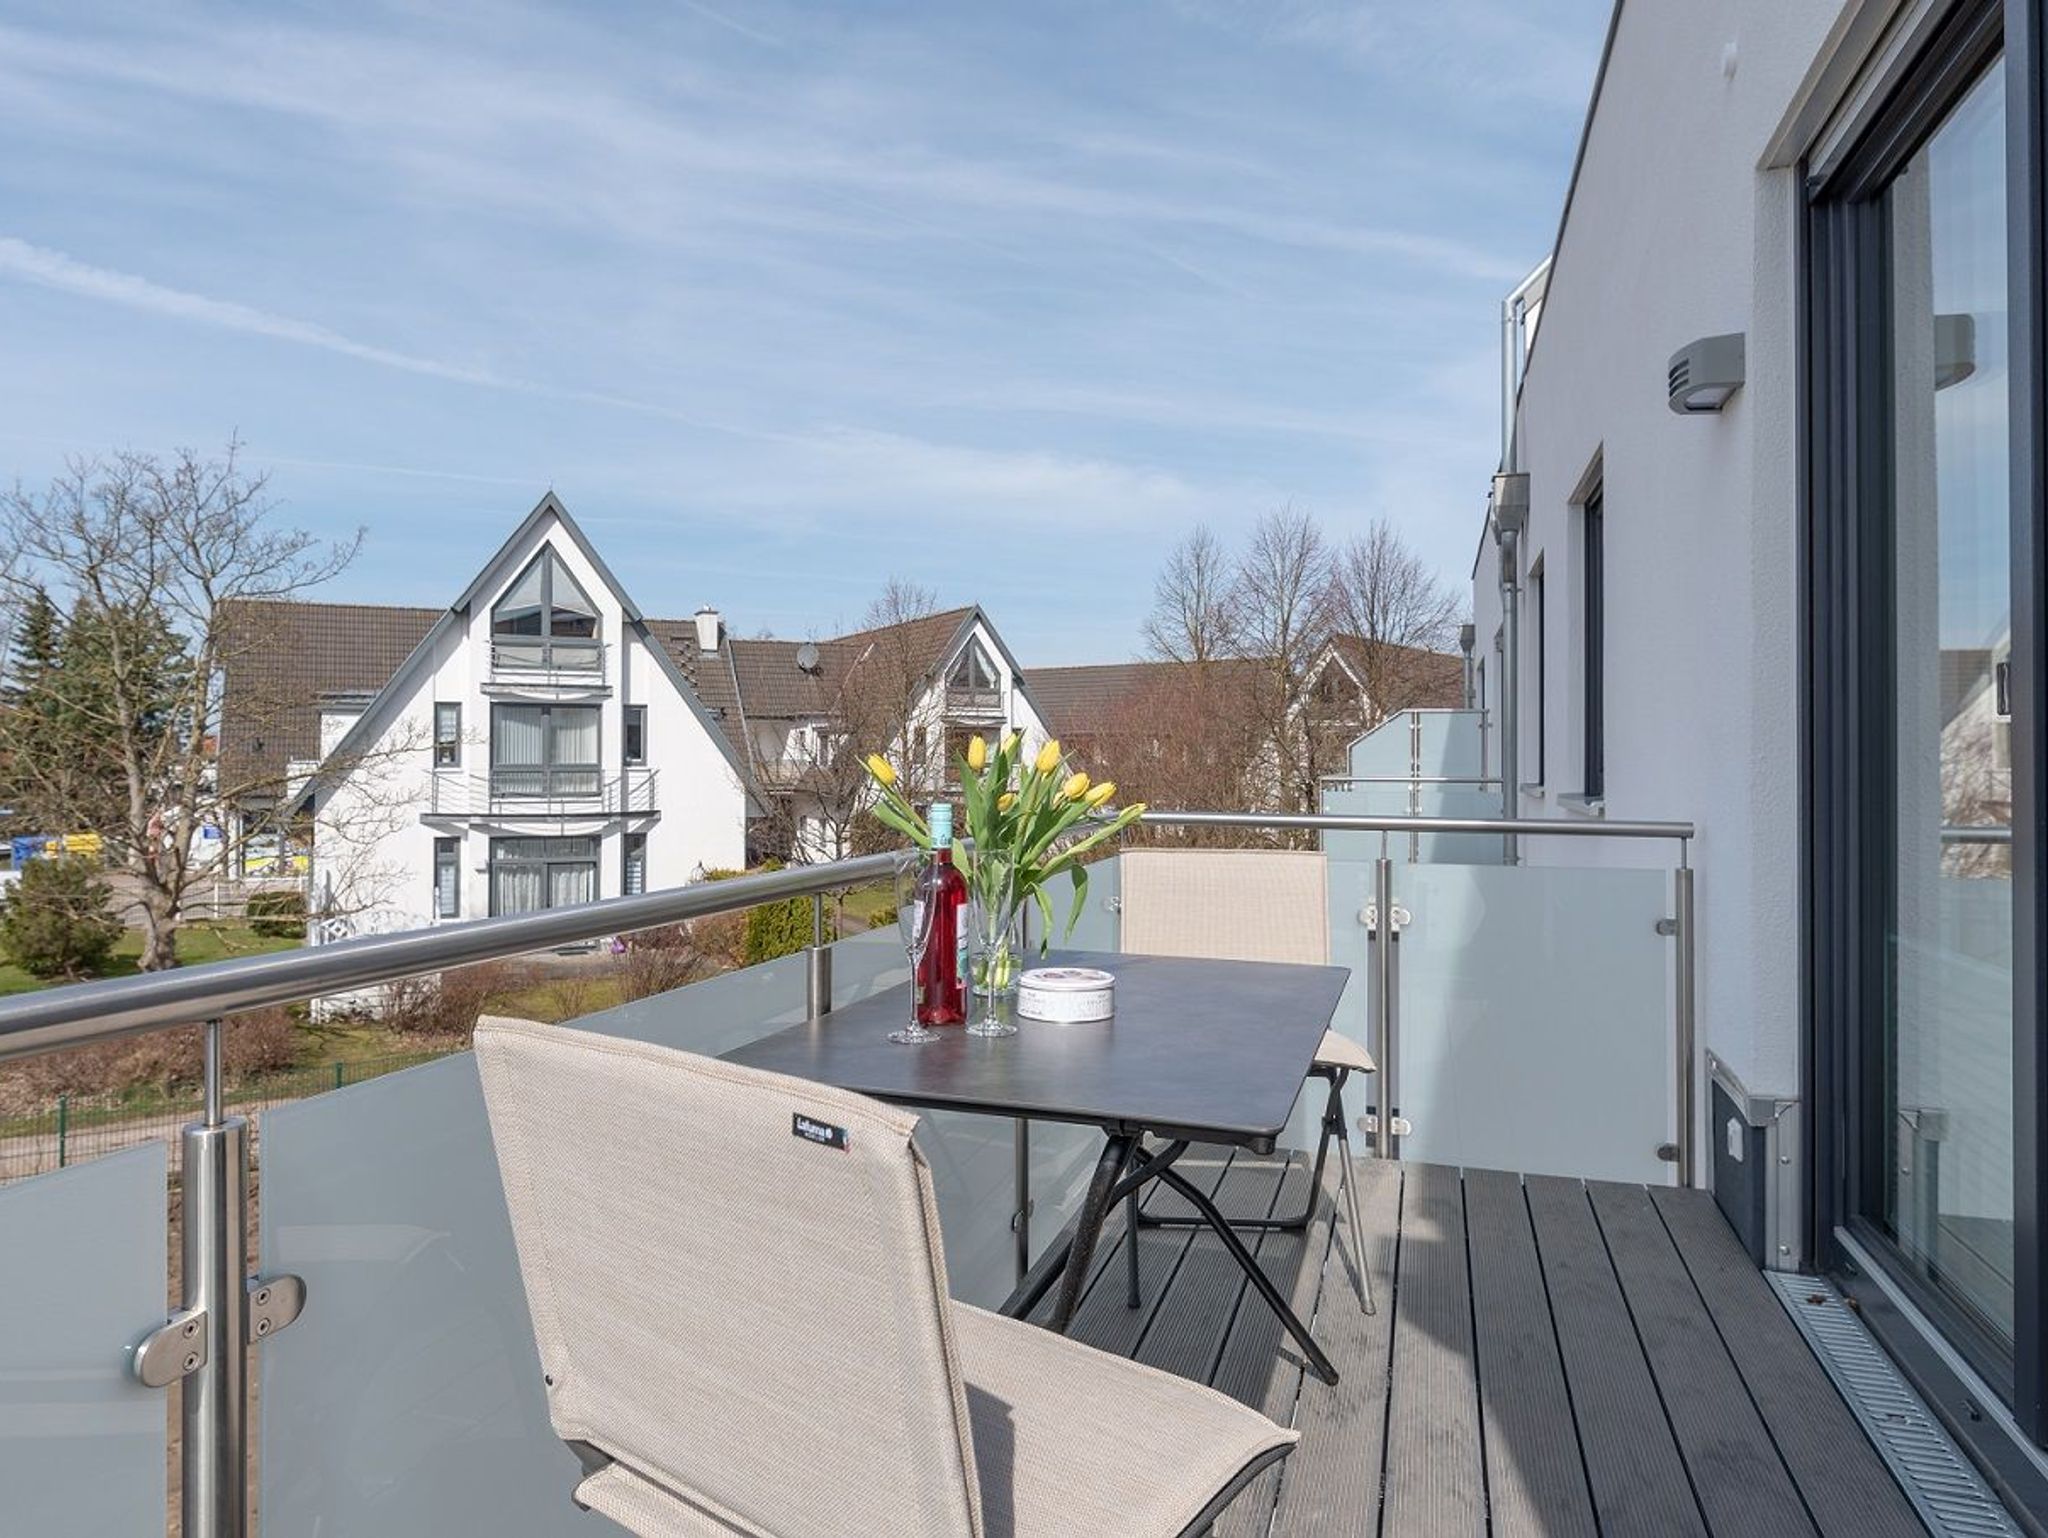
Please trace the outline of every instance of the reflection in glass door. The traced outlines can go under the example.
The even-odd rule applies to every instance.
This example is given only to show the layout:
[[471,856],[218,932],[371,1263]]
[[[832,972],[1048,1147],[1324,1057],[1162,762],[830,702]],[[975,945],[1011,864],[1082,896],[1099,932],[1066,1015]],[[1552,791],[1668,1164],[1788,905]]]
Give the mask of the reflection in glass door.
[[2009,698],[2010,594],[2005,124],[2003,71],[1993,68],[1947,116],[1886,190],[1891,405],[1893,722],[1891,879],[1885,1046],[1886,1225],[1908,1264],[2008,1344],[2014,1327],[2012,802]]

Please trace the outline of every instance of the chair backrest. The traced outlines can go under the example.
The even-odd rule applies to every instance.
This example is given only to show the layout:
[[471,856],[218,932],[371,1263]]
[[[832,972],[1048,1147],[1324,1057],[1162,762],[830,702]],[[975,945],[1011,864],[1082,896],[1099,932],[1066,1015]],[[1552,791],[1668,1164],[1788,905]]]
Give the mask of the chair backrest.
[[980,1534],[978,1486],[930,1179],[912,1140],[916,1117],[862,1097],[644,1043],[525,1022],[479,1024],[476,1053],[556,1433],[589,1444],[675,1499],[676,1528],[826,1538],[851,1533]]
[[1325,964],[1329,959],[1325,856],[1316,851],[1126,849],[1118,858],[1122,948],[1125,953],[1207,957],[1229,960]]

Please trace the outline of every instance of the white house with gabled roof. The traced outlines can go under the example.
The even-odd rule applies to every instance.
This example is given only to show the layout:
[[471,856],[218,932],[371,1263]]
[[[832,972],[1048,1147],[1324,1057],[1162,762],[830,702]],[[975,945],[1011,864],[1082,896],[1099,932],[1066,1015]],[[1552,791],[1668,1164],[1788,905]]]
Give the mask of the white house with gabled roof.
[[[271,759],[291,805],[313,812],[311,901],[316,939],[563,906],[674,885],[767,859],[828,860],[849,854],[872,795],[858,764],[877,750],[916,772],[922,794],[945,795],[968,738],[1019,730],[1034,750],[1049,732],[1018,661],[979,606],[950,609],[819,641],[732,637],[715,609],[677,621],[645,617],[556,496],[546,495],[447,610],[278,602],[254,622],[279,639],[258,680],[229,677],[223,751]],[[295,702],[291,711],[239,718],[242,693]]]
[[749,766],[622,586],[553,493],[545,496],[373,697],[324,701],[321,765],[306,787],[314,818],[312,894],[321,937],[566,906],[681,882],[745,862],[748,817],[759,810]]

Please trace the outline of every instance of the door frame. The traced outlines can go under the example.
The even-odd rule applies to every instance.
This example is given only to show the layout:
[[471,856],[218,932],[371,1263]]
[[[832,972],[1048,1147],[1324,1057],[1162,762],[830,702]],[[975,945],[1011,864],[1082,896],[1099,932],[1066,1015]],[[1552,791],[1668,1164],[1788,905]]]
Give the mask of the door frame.
[[[1804,1149],[1811,1174],[1808,1249],[1841,1283],[1932,1404],[2020,1505],[2043,1510],[2043,1466],[2011,1446],[1971,1374],[2005,1400],[2013,1426],[2037,1447],[2048,1443],[2044,1409],[2041,1170],[2048,1099],[2042,1039],[2048,920],[2040,889],[2048,680],[2043,667],[2044,548],[2035,520],[2048,484],[2040,419],[2048,338],[2043,329],[2043,0],[1963,0],[1932,33],[1900,88],[1842,163],[1808,184],[1800,229],[1801,321],[1801,849],[1803,1073],[1812,1105]],[[1881,429],[1890,395],[1882,303],[1888,291],[1881,191],[1988,66],[2006,70],[2010,359],[2014,981],[2013,985],[2015,1326],[2011,1350],[1902,1263],[1871,1213],[1881,1210],[1886,1135],[1880,1074],[1865,1071],[1885,1046],[1886,963],[1879,926],[1893,906],[1891,701],[1893,672],[1891,521],[1865,518],[1860,509],[1890,505],[1889,445]],[[1863,1257],[1873,1257],[1884,1275],[1869,1275]]]

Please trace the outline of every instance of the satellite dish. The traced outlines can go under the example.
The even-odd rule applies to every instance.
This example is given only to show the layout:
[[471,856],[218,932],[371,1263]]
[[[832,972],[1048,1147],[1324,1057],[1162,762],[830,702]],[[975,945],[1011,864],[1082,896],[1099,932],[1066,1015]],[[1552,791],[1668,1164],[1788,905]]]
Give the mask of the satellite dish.
[[820,662],[819,647],[808,641],[800,645],[795,655],[796,666],[805,673],[817,673]]

